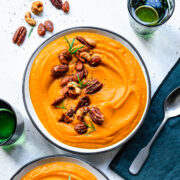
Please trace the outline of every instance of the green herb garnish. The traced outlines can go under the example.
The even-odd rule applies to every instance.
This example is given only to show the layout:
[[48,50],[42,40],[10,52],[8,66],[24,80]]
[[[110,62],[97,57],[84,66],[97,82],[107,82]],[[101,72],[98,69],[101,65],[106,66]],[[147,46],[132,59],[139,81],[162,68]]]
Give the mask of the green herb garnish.
[[28,39],[30,37],[32,32],[34,28],[34,25],[30,30],[28,35]]
[[91,125],[88,124],[84,122],[84,123],[88,128],[93,129],[84,135],[86,136],[95,131],[96,131],[96,129],[93,123],[91,122],[93,121],[90,121]]
[[70,174],[68,180],[71,180],[71,176]]
[[[77,76],[79,84],[76,86],[82,89],[87,86],[90,82],[84,83],[84,82],[80,80],[78,73]],[[75,83],[74,85],[76,85]]]
[[56,106],[56,108],[60,108],[66,110],[65,105],[64,107],[64,102],[62,102],[61,106]]
[[75,54],[78,50],[84,47],[85,46],[82,46],[78,48],[73,48],[74,42],[75,42],[75,38],[74,37],[72,41],[71,44],[65,36],[64,37],[64,38],[68,44],[69,48],[68,50],[71,54]]

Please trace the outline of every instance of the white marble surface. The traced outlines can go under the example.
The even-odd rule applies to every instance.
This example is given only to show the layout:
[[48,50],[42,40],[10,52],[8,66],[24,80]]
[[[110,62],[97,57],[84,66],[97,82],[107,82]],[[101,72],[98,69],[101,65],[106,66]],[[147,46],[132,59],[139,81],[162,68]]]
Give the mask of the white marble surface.
[[[30,26],[25,23],[24,18],[25,12],[30,9],[31,4],[34,0],[7,0],[5,1],[1,0],[0,9],[0,80],[1,84],[0,89],[0,98],[4,98],[13,105],[17,106],[24,116],[25,124],[25,135],[26,139],[23,145],[15,147],[9,151],[6,151],[0,148],[0,180],[9,180],[12,175],[24,164],[36,158],[48,155],[59,154],[70,154],[55,147],[48,142],[39,134],[30,121],[25,111],[23,103],[21,90],[23,73],[27,62],[30,56],[37,47],[39,45],[47,38],[51,36],[51,33],[47,33],[45,37],[39,37],[35,29],[30,38],[26,38],[24,43],[20,48],[12,43],[12,37],[14,32],[19,26],[24,25],[30,30]],[[59,11],[52,6],[49,0],[42,0],[44,3],[44,12],[40,17],[36,17],[38,23],[49,19],[53,21],[55,26],[54,33],[70,27],[87,25],[101,27],[112,30],[122,35],[131,41],[139,51],[145,62],[149,71],[152,85],[152,94],[155,90],[169,70],[177,60],[180,55],[180,23],[179,19],[180,15],[180,0],[176,0],[176,8],[174,14],[165,26],[157,31],[152,38],[148,40],[144,40],[136,35],[132,30],[129,24],[128,17],[128,13],[126,4],[126,0],[73,0],[69,0],[71,7],[70,13],[66,15],[61,11]],[[117,180],[121,178],[108,169],[108,165],[117,152],[117,150],[108,153],[97,155],[76,155],[87,160],[103,171],[112,180]]]

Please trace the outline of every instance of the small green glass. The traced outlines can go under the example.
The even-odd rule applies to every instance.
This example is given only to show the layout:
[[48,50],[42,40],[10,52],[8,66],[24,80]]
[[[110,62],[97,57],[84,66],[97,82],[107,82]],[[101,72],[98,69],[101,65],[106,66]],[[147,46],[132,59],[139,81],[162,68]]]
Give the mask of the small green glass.
[[145,35],[149,35],[156,31],[156,30],[169,20],[172,15],[174,11],[175,5],[175,1],[173,0],[128,0],[128,7],[130,23],[133,30],[139,34],[144,36]]
[[7,102],[1,99],[0,100],[0,146],[5,146],[14,144],[19,138],[22,134],[24,129],[24,123],[23,118],[21,114],[17,109],[13,107]]

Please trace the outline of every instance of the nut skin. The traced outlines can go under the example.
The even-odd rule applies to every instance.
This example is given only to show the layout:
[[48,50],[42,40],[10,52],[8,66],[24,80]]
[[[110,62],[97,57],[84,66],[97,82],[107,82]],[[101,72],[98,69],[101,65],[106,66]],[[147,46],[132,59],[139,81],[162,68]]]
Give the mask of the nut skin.
[[61,96],[55,99],[53,103],[50,105],[55,106],[56,106],[60,104],[62,102],[64,102],[62,101],[66,98],[65,97],[64,95]]
[[88,96],[85,96],[81,98],[80,99],[75,109],[75,111],[76,113],[78,109],[85,106],[89,106],[90,104],[90,100]]
[[66,13],[68,13],[70,8],[69,3],[68,1],[65,1],[62,6],[62,10]]
[[80,36],[76,36],[76,40],[77,40],[81,43],[88,47],[89,49],[93,49],[96,45],[96,41],[89,38],[84,38]]
[[90,66],[93,67],[97,67],[99,64],[100,66],[100,64],[102,61],[101,57],[97,56],[94,56],[89,63]]
[[52,22],[53,21],[48,20],[47,19],[44,23],[46,30],[50,32],[53,32],[54,28],[54,26]]
[[66,114],[62,114],[61,119],[60,117],[59,122],[60,122],[70,123],[74,120],[72,119],[68,116]]
[[17,43],[18,47],[19,46],[24,42],[26,35],[27,31],[25,27],[23,26],[22,26],[18,28],[15,33],[12,40],[14,42],[12,43]]
[[86,133],[88,128],[87,127],[84,123],[78,123],[80,124],[76,124],[74,128],[77,133],[80,134],[85,134]]
[[104,117],[100,110],[98,110],[100,109],[96,107],[92,107],[89,112],[90,117],[94,123],[99,124],[97,125],[102,125],[104,121]]
[[36,25],[36,21],[31,17],[31,15],[30,11],[27,11],[25,15],[25,20],[29,25],[34,26]]
[[77,71],[81,71],[84,67],[83,63],[81,61],[77,61],[75,68]]
[[38,31],[39,36],[44,36],[46,32],[46,28],[45,28],[44,24],[40,23],[38,26],[37,33]]
[[68,76],[64,77],[61,81],[60,85],[63,86],[67,85],[69,82],[73,81],[73,77],[71,76]]
[[58,56],[59,59],[62,64],[69,64],[69,60],[70,62],[72,60],[72,56],[70,52],[67,50],[63,50]]
[[36,1],[32,3],[31,10],[34,14],[38,15],[39,14],[43,11],[43,3],[40,1]]
[[65,74],[69,69],[70,68],[66,65],[59,65],[55,66],[52,68],[51,73],[52,77],[56,79],[61,77],[65,75]]
[[87,87],[86,85],[85,92],[87,94],[93,94],[101,90],[103,86],[103,84],[96,79],[94,79],[94,81],[93,79]]
[[58,9],[62,9],[62,0],[50,0],[52,4],[52,5]]

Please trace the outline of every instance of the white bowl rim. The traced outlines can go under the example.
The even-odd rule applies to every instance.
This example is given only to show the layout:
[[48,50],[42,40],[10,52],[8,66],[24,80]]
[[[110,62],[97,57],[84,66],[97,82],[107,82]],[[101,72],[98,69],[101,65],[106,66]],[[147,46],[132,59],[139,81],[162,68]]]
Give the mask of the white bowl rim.
[[[85,163],[90,166],[103,176],[108,180],[111,180],[103,173],[105,172],[103,172],[99,169],[87,161],[81,158],[73,156],[74,155],[60,155],[56,154],[58,155],[52,155],[46,156],[39,158],[36,159],[29,162],[24,165],[19,169],[16,172],[11,178],[10,180],[12,180],[27,167],[30,165],[31,165],[39,161],[47,159],[47,160],[51,158],[58,158],[56,157],[60,158],[58,157],[73,159],[80,161],[84,163]],[[90,171],[87,169],[86,169],[86,170]]]
[[[138,51],[127,39],[120,35],[114,32],[113,31],[98,27],[88,26],[80,26],[78,27],[74,27],[63,30],[51,36],[38,46],[30,58],[25,69],[23,77],[22,89],[23,99],[24,105],[27,113],[31,121],[35,127],[45,139],[46,139],[51,143],[57,147],[62,149],[73,153],[84,154],[95,154],[107,152],[116,149],[124,144],[133,137],[138,130],[141,126],[144,120],[146,115],[149,108],[151,97],[151,88],[150,77],[146,66],[141,56]],[[145,77],[147,88],[147,101],[145,110],[141,119],[137,125],[130,134],[120,141],[116,143],[106,147],[95,149],[93,149],[79,148],[67,145],[59,141],[55,142],[56,141],[54,137],[49,133],[48,135],[51,136],[52,140],[44,134],[41,130],[36,124],[31,115],[28,108],[28,103],[26,100],[25,90],[25,86],[26,74],[30,63],[33,58],[34,54],[46,43],[50,40],[59,35],[63,33],[69,33],[72,31],[78,31],[93,30],[102,31],[102,32],[111,34],[121,39],[131,47],[139,58],[139,66],[140,64],[142,70]]]

